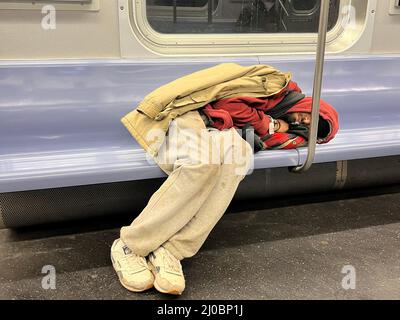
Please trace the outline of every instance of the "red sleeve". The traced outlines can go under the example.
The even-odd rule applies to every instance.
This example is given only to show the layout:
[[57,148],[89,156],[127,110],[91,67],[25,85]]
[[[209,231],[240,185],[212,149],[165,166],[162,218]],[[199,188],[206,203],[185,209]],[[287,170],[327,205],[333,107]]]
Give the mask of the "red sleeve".
[[269,133],[269,129],[270,119],[262,110],[258,110],[254,108],[250,107],[239,99],[234,98],[222,99],[212,104],[214,109],[226,110],[231,116],[235,127],[239,128],[243,127],[246,123],[250,122],[254,129],[257,134],[262,137]]

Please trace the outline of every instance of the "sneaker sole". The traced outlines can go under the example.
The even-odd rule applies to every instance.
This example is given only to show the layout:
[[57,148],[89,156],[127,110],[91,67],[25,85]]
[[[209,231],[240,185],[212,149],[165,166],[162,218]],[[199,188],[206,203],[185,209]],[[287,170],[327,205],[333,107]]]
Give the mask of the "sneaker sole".
[[154,265],[149,261],[149,263],[150,269],[153,274],[155,279],[153,284],[157,291],[158,291],[165,294],[177,295],[181,295],[183,291],[178,290],[176,289],[166,290],[160,287],[158,283],[157,282],[156,273]]
[[111,248],[110,258],[114,269],[117,274],[117,275],[122,286],[126,289],[132,292],[142,292],[150,289],[153,288],[153,283],[152,283],[147,287],[143,289],[139,289],[128,285],[124,283],[120,270],[118,269],[114,260],[112,256],[112,251],[117,241],[118,240],[115,240]]

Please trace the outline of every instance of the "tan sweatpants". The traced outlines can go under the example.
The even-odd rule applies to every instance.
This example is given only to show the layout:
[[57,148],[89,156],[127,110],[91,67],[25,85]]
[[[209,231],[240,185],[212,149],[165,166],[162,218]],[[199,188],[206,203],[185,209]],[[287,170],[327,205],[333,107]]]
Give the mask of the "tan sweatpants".
[[251,172],[254,156],[250,144],[245,141],[234,128],[222,131],[212,128],[207,128],[197,110],[188,112],[171,122],[166,139],[161,147],[158,155],[154,160],[161,169],[168,174],[168,177],[158,190],[152,195],[147,205],[131,225],[121,229],[120,236],[127,246],[135,253],[142,256],[146,256],[151,252],[161,246],[167,249],[179,260],[195,255],[203,244],[213,228],[225,212],[233,197],[239,184],[247,174]]

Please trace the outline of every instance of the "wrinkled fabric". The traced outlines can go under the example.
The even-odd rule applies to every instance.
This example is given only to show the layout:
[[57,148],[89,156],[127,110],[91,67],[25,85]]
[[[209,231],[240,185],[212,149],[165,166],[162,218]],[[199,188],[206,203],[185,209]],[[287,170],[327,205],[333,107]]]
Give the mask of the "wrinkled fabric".
[[201,108],[213,101],[240,96],[255,97],[268,97],[279,93],[289,84],[291,77],[290,72],[285,73],[267,65],[258,65],[244,66],[234,63],[223,63],[179,78],[156,89],[147,95],[135,109],[121,118],[121,122],[135,139],[151,156],[155,157],[166,136],[171,121],[187,112]]
[[[145,256],[162,246],[174,255],[179,260],[190,257],[196,254],[203,244],[211,231],[223,215],[232,200],[239,184],[254,166],[254,159],[251,147],[233,128],[228,130],[221,131],[213,128],[206,129],[198,111],[191,111],[174,120],[171,124],[168,136],[155,159],[156,164],[169,176],[152,196],[146,206],[130,225],[122,228],[119,234],[124,243],[137,255]],[[199,154],[209,155],[201,158]]]
[[[285,95],[292,91],[301,92],[301,90],[294,81],[290,81],[289,85],[278,94],[268,98],[239,97],[228,99],[223,99],[207,105],[202,110],[212,121],[212,126],[220,130],[228,129],[232,127],[237,128],[242,128],[246,125],[250,124],[254,129],[255,133],[262,138],[266,149],[291,149],[307,145],[306,137],[292,132],[269,135],[269,126],[271,120],[269,116]],[[324,138],[317,140],[318,144],[326,143],[333,139],[339,129],[339,124],[337,111],[329,104],[321,99],[320,116],[328,122],[330,127],[330,133]],[[305,97],[286,110],[286,113],[301,112],[306,112],[311,113],[312,105],[312,97]]]
[[214,121],[212,126],[220,130],[228,129],[232,127],[237,128],[242,128],[245,124],[250,123],[254,128],[256,133],[261,137],[263,137],[269,133],[270,116],[268,116],[268,112],[275,108],[285,97],[286,94],[291,91],[301,92],[301,90],[294,81],[290,81],[287,87],[282,90],[278,93],[268,98],[238,97],[220,100],[209,104],[201,110]]

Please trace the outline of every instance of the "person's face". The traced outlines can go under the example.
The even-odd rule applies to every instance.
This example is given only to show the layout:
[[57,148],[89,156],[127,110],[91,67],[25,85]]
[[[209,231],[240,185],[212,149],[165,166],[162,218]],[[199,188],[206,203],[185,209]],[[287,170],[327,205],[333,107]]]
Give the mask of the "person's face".
[[300,112],[296,112],[292,113],[288,113],[286,118],[289,124],[290,123],[298,123],[306,125],[310,125],[311,123],[311,115],[310,113]]

